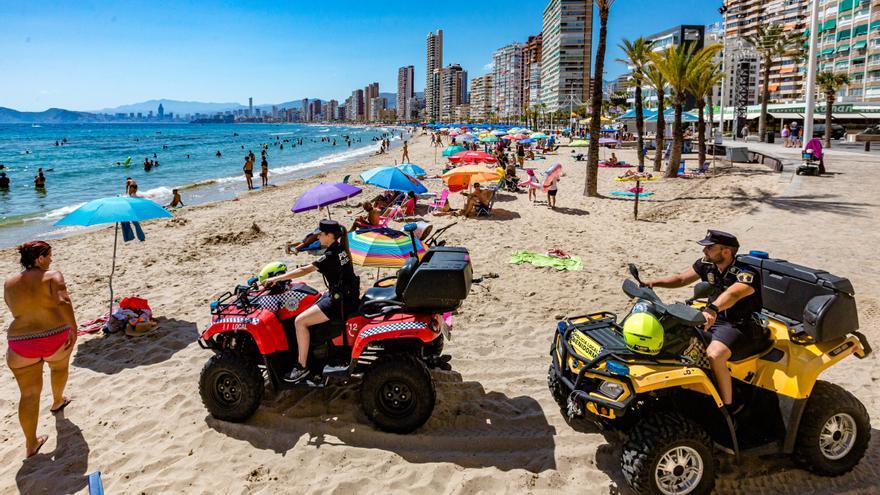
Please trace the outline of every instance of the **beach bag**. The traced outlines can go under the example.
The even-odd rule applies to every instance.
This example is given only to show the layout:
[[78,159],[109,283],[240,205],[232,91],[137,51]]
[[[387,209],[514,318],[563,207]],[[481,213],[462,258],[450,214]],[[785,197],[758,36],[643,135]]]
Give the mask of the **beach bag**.
[[119,302],[119,307],[123,309],[127,309],[143,311],[152,311],[146,299],[135,297],[125,297]]

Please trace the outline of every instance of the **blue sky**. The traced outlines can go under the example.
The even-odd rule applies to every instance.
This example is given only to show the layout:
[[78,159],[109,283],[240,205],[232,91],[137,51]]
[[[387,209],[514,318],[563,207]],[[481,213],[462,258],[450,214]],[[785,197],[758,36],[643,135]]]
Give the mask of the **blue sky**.
[[[460,63],[472,77],[483,74],[494,49],[539,32],[545,0],[483,0],[478,2],[306,0],[233,2],[201,1],[155,2],[49,1],[0,0],[0,106],[36,112],[51,107],[92,110],[156,98],[243,103],[252,95],[256,104],[273,103],[308,97],[344,99],[353,89],[378,80],[382,92],[396,92],[397,67],[415,65],[417,91],[424,87],[425,34],[438,28],[444,29],[444,64]],[[706,24],[720,20],[717,10],[721,0],[616,0],[609,22],[609,50],[606,56],[606,80],[625,71],[625,67],[613,60],[621,56],[616,47],[621,38],[651,34],[679,24]]]

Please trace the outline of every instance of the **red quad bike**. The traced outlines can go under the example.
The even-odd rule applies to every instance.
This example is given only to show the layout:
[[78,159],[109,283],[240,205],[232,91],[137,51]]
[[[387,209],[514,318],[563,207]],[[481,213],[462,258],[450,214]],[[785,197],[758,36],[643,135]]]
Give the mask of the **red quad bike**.
[[[414,254],[394,276],[379,280],[364,295],[356,312],[346,321],[333,321],[310,327],[309,378],[298,384],[289,384],[282,379],[298,361],[294,323],[296,316],[317,302],[321,293],[302,282],[278,284],[270,289],[260,289],[254,278],[211,303],[212,322],[199,338],[199,345],[215,352],[202,369],[199,389],[204,405],[214,418],[235,422],[247,420],[259,408],[267,378],[275,389],[319,387],[359,380],[361,403],[366,416],[381,430],[396,433],[408,433],[420,427],[430,418],[435,404],[435,387],[429,368],[451,369],[448,363],[450,356],[441,354],[450,330],[443,315],[458,308],[469,292],[472,279],[472,268],[467,248],[436,246],[429,249],[420,261]],[[414,223],[405,227],[412,240],[415,252]]]

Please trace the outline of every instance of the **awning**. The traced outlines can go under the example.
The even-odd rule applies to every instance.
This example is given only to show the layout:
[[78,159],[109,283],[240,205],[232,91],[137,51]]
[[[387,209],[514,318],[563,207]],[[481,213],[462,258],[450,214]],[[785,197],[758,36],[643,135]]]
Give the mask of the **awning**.
[[868,34],[867,33],[869,28],[868,24],[864,24],[862,25],[856,26],[854,32],[854,36],[859,36]]
[[841,0],[838,6],[838,10],[839,12],[843,12],[848,11],[853,9],[853,0]]
[[829,55],[834,53],[834,48],[829,48],[824,50],[819,54],[823,56]]
[[852,34],[851,29],[847,29],[841,31],[837,33],[837,37],[836,38],[838,41],[851,38]]
[[870,24],[870,29],[872,30],[880,28],[880,20],[876,21],[875,21]]
[[844,44],[839,46],[838,46],[836,50],[839,53],[844,52],[848,52],[850,49],[850,45],[848,44]]
[[867,44],[867,40],[861,40],[863,41],[858,41],[853,44],[852,47],[855,50],[866,48]]
[[822,25],[822,29],[820,30],[831,30],[836,28],[836,19],[832,19],[827,21]]

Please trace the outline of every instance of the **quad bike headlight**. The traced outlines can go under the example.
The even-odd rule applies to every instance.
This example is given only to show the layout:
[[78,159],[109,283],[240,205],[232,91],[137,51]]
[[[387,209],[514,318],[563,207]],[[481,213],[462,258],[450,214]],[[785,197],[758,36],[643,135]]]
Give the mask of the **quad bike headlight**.
[[624,392],[624,387],[617,383],[607,381],[603,381],[599,388],[599,392],[609,398],[613,400],[617,400]]

